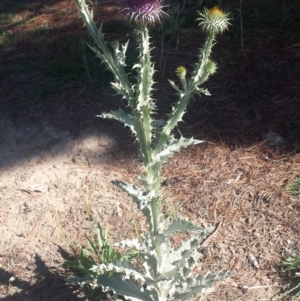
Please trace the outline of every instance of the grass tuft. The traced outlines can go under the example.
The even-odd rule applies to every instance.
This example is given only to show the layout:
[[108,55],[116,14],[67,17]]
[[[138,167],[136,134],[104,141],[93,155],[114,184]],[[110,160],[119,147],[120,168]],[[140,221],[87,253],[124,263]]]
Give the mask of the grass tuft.
[[298,177],[292,184],[288,186],[287,191],[294,197],[300,197],[300,177]]
[[289,287],[284,294],[280,296],[280,300],[287,296],[293,296],[293,301],[299,301],[300,299],[300,253],[294,253],[293,255],[288,258],[284,261],[282,263],[284,270],[290,274],[290,285]]

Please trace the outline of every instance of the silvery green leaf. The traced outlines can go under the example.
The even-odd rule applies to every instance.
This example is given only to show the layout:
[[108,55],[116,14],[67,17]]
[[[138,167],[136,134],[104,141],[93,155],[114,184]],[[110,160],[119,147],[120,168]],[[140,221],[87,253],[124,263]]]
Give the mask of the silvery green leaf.
[[159,263],[158,270],[161,275],[170,279],[174,279],[178,281],[179,279],[184,278],[190,274],[195,265],[200,254],[198,253],[196,248],[199,246],[199,238],[194,236],[187,240],[182,243],[181,247],[177,248],[172,247],[169,239],[164,239],[162,234],[160,239],[157,243],[159,246],[158,263]]
[[175,292],[175,286],[176,280],[174,279],[166,279],[168,280],[164,280],[157,283],[157,285],[159,293],[159,301],[169,301]]
[[146,218],[149,224],[150,228],[151,229],[152,229],[153,223],[153,215],[151,210],[149,206],[151,202],[151,196],[152,198],[151,192],[149,193],[145,193],[145,192],[134,185],[130,184],[127,184],[120,181],[112,181],[112,183],[126,192],[132,197],[132,200],[136,203],[138,208],[143,214]]
[[200,96],[202,94],[207,96],[211,96],[210,91],[209,93],[208,89],[204,89],[202,88],[196,87],[196,91]]
[[[98,48],[91,46],[88,43],[89,48],[95,52],[97,57],[100,58],[101,62],[105,63],[108,69],[110,70],[114,68],[114,60],[111,53],[109,52],[105,54],[98,49]],[[105,43],[104,44],[105,46]]]
[[110,277],[103,275],[98,276],[97,281],[100,286],[103,287],[103,291],[112,291],[116,294],[124,297],[125,299],[135,301],[151,301],[158,300],[157,293],[153,288],[150,293],[141,286],[130,279],[123,279],[122,275],[115,274]]
[[120,110],[109,112],[111,113],[103,113],[99,115],[96,115],[96,117],[100,117],[104,119],[111,119],[119,121],[123,123],[124,123],[124,125],[129,127],[134,134],[135,132],[135,131],[134,127],[136,118],[134,117],[133,117],[125,112],[120,108],[118,109]]
[[121,51],[119,48],[119,42],[117,41],[115,41],[110,43],[114,51],[114,59],[116,63],[119,68],[123,68],[125,65],[126,56],[126,52],[128,47],[129,41],[128,41],[123,45],[121,47]]
[[152,132],[151,124],[152,120],[148,111],[147,113],[146,111],[150,109],[145,109],[144,111],[145,113],[143,118],[137,113],[133,116],[129,115],[120,108],[119,110],[108,113],[104,113],[96,116],[99,117],[113,119],[119,121],[123,123],[130,128],[132,132],[136,137],[139,142],[140,148],[143,158],[147,161],[152,156],[150,155],[151,149],[151,130]]
[[169,257],[174,258],[173,264],[177,266],[189,268],[189,269],[193,267],[200,255],[196,249],[199,245],[199,238],[195,236],[191,236],[188,240],[182,242],[181,246],[179,248],[172,250]]
[[199,237],[203,237],[206,236],[206,233],[212,231],[213,229],[212,227],[208,228],[199,227],[194,224],[194,223],[182,218],[177,218],[172,221],[168,228],[164,231],[164,235],[169,236],[181,231],[198,231],[199,233]]
[[116,262],[97,264],[99,265],[95,265],[90,269],[95,272],[99,271],[102,275],[103,274],[107,272],[122,273],[124,276],[124,278],[132,278],[143,282],[147,281],[147,283],[151,283],[153,282],[151,278],[146,277],[138,270],[133,265],[126,261],[114,261]]
[[[158,271],[160,275],[169,279],[175,279],[176,282],[181,276],[183,274],[182,269],[185,268],[189,269],[189,262],[185,260],[189,258],[195,249],[188,250],[182,247],[178,248],[172,247],[169,239],[164,239],[159,242],[159,253],[157,258],[158,260]],[[162,237],[164,235],[159,235]]]
[[145,270],[145,275],[153,279],[157,282],[159,280],[158,277],[159,276],[158,269],[157,255],[155,251],[153,251],[150,253],[149,251],[145,253],[140,254],[143,259],[143,266]]
[[186,284],[183,284],[180,290],[177,288],[173,299],[171,300],[185,300],[187,301],[193,299],[191,298],[197,294],[207,294],[213,292],[214,292],[214,288],[210,288],[205,286],[206,285],[202,285],[190,287]]
[[170,84],[172,87],[173,88],[178,92],[181,93],[184,92],[180,90],[178,86],[176,86],[176,85],[173,81],[169,80],[168,80]]
[[206,284],[206,285],[211,288],[215,281],[221,281],[228,277],[234,276],[234,273],[228,271],[226,272],[218,272],[217,274],[207,273],[204,277],[203,275],[199,275],[195,278],[193,278],[189,279],[189,282],[193,284],[196,283],[196,285],[202,284]]
[[168,160],[168,158],[172,156],[174,152],[179,151],[182,147],[186,147],[190,145],[194,145],[202,142],[203,141],[192,139],[194,138],[188,139],[181,137],[180,139],[176,139],[169,135],[167,142],[162,145],[158,145],[159,141],[155,147],[154,158],[152,155],[152,162],[147,166],[147,170],[151,170],[145,178],[140,179],[142,185],[148,189],[155,189],[159,190],[161,179],[159,175],[163,164]]
[[132,69],[140,69],[141,68],[141,64],[137,63],[133,65]]
[[163,145],[161,150],[156,155],[153,161],[151,169],[156,172],[161,169],[162,164],[166,162],[174,153],[178,151],[182,148],[200,143],[204,142],[203,141],[194,139],[192,138],[189,139],[181,137],[178,139],[173,138],[167,143]]
[[123,96],[123,98],[127,98],[128,96],[128,92],[121,83],[115,82],[111,82],[111,85],[113,89],[118,93],[116,94],[119,94]]
[[129,184],[116,180],[114,181],[112,181],[112,183],[126,192],[132,197],[134,202],[138,205],[138,209],[142,211],[143,210],[147,207],[148,207],[151,200],[151,196],[143,191],[143,190],[139,188],[133,184]]
[[133,249],[138,251],[142,251],[145,250],[145,246],[139,242],[140,241],[136,238],[132,239],[129,239],[123,240],[120,242],[114,244],[115,246],[125,248]]
[[97,38],[98,34],[98,30],[96,25],[94,21],[93,20],[93,12],[89,10],[88,6],[86,5],[85,1],[77,0],[75,0],[80,13],[82,18],[83,18],[84,22],[88,28],[91,34],[94,39]]
[[[147,294],[151,295],[152,300],[159,300],[157,290],[154,288],[156,283],[152,278],[142,274],[132,265],[127,262],[123,261],[121,262],[117,262],[106,264],[101,264],[93,267],[93,269],[98,270],[104,272],[116,272],[112,277],[108,277],[103,274],[97,277],[97,282],[98,286],[103,286],[105,291],[108,290],[113,290],[114,292],[124,296],[124,297],[137,298],[142,296],[148,300]],[[123,286],[123,289],[120,288],[122,287],[121,280],[127,284]],[[140,293],[146,293],[146,295],[140,295]],[[132,282],[133,283],[138,286],[132,286]],[[121,278],[115,278],[115,276],[119,276]],[[133,278],[134,282],[131,281]],[[137,288],[140,287],[140,289]]]
[[143,260],[143,264],[145,271],[145,276],[152,278],[157,278],[158,275],[157,270],[157,256],[156,252],[153,248],[151,240],[149,236],[144,236],[144,242],[143,244],[139,243],[137,238],[131,240],[127,239],[115,244],[115,246],[132,249],[139,251],[139,255]]
[[103,113],[99,115],[96,115],[96,117],[100,117],[106,119],[111,119],[119,121],[125,124],[125,126],[128,126],[134,133],[134,126],[135,118],[125,112],[120,108],[118,109],[120,110],[109,112],[111,113]]
[[214,282],[219,281],[221,281],[228,277],[231,277],[233,274],[229,272],[221,272],[217,274],[213,274],[209,273],[207,275],[203,276],[204,275],[199,275],[195,278],[188,278],[183,282],[176,286],[176,292],[174,295],[175,299],[173,300],[191,300],[191,299],[194,295],[199,293],[206,294],[212,292],[213,290],[212,285],[213,287]]
[[70,282],[79,284],[81,286],[87,285],[91,285],[92,287],[91,283],[92,285],[93,280],[92,276],[91,276],[87,274],[83,277],[79,277],[75,276],[76,277],[70,277],[66,279],[66,280]]

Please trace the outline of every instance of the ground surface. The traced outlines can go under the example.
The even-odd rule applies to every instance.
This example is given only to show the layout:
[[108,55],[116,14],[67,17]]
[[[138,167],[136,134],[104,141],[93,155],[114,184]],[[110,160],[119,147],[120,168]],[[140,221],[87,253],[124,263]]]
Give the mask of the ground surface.
[[[133,235],[141,220],[130,200],[109,182],[115,179],[132,182],[139,171],[140,160],[134,141],[125,128],[112,121],[104,121],[94,116],[99,113],[117,108],[120,102],[107,85],[97,89],[90,79],[74,78],[67,67],[59,72],[46,65],[48,59],[55,57],[54,63],[63,64],[72,50],[79,52],[82,65],[82,51],[73,46],[65,50],[63,46],[73,39],[79,39],[86,36],[73,1],[33,2],[10,8],[18,19],[7,26],[3,17],[0,25],[3,32],[0,51],[4,68],[1,73],[0,156],[0,300],[77,300],[81,295],[77,290],[49,272],[67,273],[59,264],[70,257],[70,246],[76,247],[85,243],[84,234],[92,231],[98,222],[109,227],[110,238],[115,241]],[[236,272],[235,277],[216,285],[216,291],[206,300],[271,300],[286,286],[278,264],[287,254],[287,249],[299,250],[300,223],[299,212],[299,200],[285,191],[300,173],[299,139],[300,135],[300,53],[296,35],[285,30],[263,29],[255,37],[246,35],[244,52],[240,50],[240,45],[233,34],[219,40],[214,56],[220,65],[218,73],[206,84],[213,96],[194,99],[180,129],[181,134],[212,142],[186,149],[170,160],[163,171],[163,176],[166,180],[164,208],[167,215],[182,214],[203,225],[221,226],[204,251],[204,258],[197,272],[228,270]],[[178,48],[166,44],[164,59],[170,66],[165,71],[165,78],[174,78],[174,69],[181,64],[189,65],[201,43],[193,31],[181,38]],[[171,107],[173,94],[162,78],[160,92],[155,92],[163,116]],[[117,8],[111,1],[95,13],[107,20],[118,18]],[[271,129],[279,133],[285,141],[279,146],[271,146],[261,138]],[[260,266],[257,270],[248,260],[250,253],[258,260]],[[122,34],[114,27],[110,39]],[[37,31],[47,26],[47,37]],[[55,82],[54,74],[60,75],[60,82]],[[231,9],[239,5],[231,0]],[[1,9],[7,8],[8,3],[4,2]],[[37,52],[45,53],[42,59]]]

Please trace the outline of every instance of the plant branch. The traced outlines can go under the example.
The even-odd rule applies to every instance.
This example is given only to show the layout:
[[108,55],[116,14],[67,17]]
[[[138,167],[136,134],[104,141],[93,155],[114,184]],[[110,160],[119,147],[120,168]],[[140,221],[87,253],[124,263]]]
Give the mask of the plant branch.
[[[97,55],[101,60],[101,61],[105,63],[108,68],[113,74],[116,80],[116,84],[112,86],[118,89],[116,89],[118,93],[122,94],[129,102],[133,99],[133,94],[130,82],[126,73],[124,69],[125,61],[123,62],[123,66],[119,64],[117,60],[113,58],[104,40],[104,36],[102,32],[97,27],[93,19],[92,13],[89,9],[84,0],[75,0],[81,16],[83,19],[85,24],[88,28],[89,32],[98,48],[90,47]],[[116,46],[119,46],[118,42]]]

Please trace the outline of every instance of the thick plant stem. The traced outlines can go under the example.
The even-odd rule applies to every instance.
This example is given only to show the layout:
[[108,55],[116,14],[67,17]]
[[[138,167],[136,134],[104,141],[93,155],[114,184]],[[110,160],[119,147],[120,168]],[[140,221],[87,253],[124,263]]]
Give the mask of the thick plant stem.
[[149,35],[147,27],[145,25],[141,25],[137,31],[138,35],[140,53],[139,58],[139,62],[136,66],[139,72],[137,78],[138,84],[136,88],[136,104],[132,109],[134,114],[138,118],[140,125],[143,130],[139,133],[143,136],[139,138],[140,147],[143,153],[143,159],[144,167],[148,166],[152,160],[152,150],[151,146],[152,142],[151,114],[153,114],[153,109],[155,109],[155,106],[151,98],[151,92],[153,84],[153,80],[152,79],[154,71],[153,66],[151,62],[150,50]]
[[151,115],[156,107],[151,97],[151,91],[154,83],[153,80],[154,68],[151,60],[149,34],[147,26],[143,25],[140,25],[137,31],[138,35],[139,47],[140,52],[139,59],[139,64],[135,67],[139,70],[137,78],[138,82],[136,93],[137,102],[133,112],[137,117],[139,119],[140,125],[143,130],[138,133],[142,135],[139,139],[140,148],[143,153],[143,163],[145,170],[147,180],[141,182],[146,191],[153,192],[153,196],[151,198],[150,204],[152,215],[152,228],[153,246],[155,243],[155,238],[158,233],[158,226],[160,214],[160,201],[159,190],[155,189],[152,178],[154,174],[153,166],[152,133],[153,130],[151,126],[152,120]]
[[158,196],[156,196],[151,199],[151,208],[153,216],[153,235],[152,235],[154,239],[158,234],[158,227],[160,212],[160,197]]
[[189,87],[194,86],[195,88],[197,87],[206,81],[209,75],[208,71],[206,67],[209,60],[213,45],[214,45],[215,35],[213,32],[210,32],[207,37],[200,54],[196,70],[194,71],[193,76],[189,84]]

